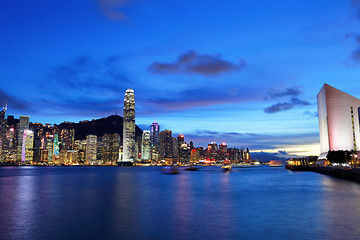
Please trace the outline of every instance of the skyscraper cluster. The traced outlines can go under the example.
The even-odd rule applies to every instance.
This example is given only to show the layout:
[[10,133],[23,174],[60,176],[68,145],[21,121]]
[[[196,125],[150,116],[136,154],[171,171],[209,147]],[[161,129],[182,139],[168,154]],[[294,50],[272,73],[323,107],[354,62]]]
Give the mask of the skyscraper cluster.
[[148,130],[136,130],[135,119],[135,97],[134,90],[129,89],[125,91],[124,104],[124,112],[122,120],[122,133],[113,128],[120,127],[118,123],[119,116],[115,115],[103,119],[88,121],[82,121],[77,124],[68,122],[57,125],[31,123],[29,116],[20,116],[18,120],[11,116],[6,116],[7,106],[0,112],[0,162],[4,163],[23,164],[88,164],[93,165],[104,164],[108,165],[125,163],[165,164],[193,164],[206,161],[214,162],[233,161],[245,161],[250,159],[249,150],[229,148],[224,144],[218,145],[214,143],[209,144],[207,148],[196,148],[192,142],[186,144],[184,135],[173,136],[172,131],[166,129],[160,132],[160,125],[156,121],[151,124]]

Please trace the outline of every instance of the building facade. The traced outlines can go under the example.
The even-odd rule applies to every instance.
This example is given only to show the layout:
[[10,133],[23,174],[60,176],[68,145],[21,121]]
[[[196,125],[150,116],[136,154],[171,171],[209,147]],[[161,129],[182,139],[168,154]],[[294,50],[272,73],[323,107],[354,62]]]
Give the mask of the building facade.
[[141,159],[145,161],[151,160],[151,146],[150,135],[150,131],[144,130],[142,136],[142,147],[141,151],[142,155],[141,154]]
[[18,148],[17,155],[17,160],[20,161],[25,159],[23,157],[22,159],[23,146],[24,138],[23,140],[24,135],[24,131],[28,129],[29,129],[29,116],[20,116],[19,119],[19,123],[18,138],[17,145],[18,143],[17,150]]
[[360,129],[359,125],[360,121],[360,99],[354,97],[326,84],[324,84],[317,96],[319,126],[320,144],[320,153],[319,160],[325,159],[329,151],[336,151],[340,150],[355,151],[360,147]]
[[95,135],[87,135],[86,138],[86,162],[92,164],[97,160],[97,136]]
[[127,89],[125,94],[124,103],[123,126],[123,157],[122,161],[126,161],[135,162],[137,158],[135,148],[135,99],[134,90],[130,89]]
[[157,162],[159,159],[159,133],[160,127],[158,123],[157,122],[153,122],[150,128],[150,132],[151,150],[151,160],[155,162]]

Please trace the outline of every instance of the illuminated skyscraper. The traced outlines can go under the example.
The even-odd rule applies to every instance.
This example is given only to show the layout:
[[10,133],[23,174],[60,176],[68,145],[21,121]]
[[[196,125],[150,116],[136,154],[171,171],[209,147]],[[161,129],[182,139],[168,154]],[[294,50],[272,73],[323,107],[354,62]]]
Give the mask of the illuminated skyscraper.
[[130,162],[128,161],[133,162],[137,159],[136,155],[135,146],[135,101],[134,90],[130,89],[127,89],[125,94],[124,103],[123,126],[123,161]]
[[143,131],[142,138],[142,151],[141,149],[142,155],[142,160],[150,160],[151,158],[151,153],[150,155],[151,149],[150,132],[151,131]]
[[317,96],[320,143],[320,149],[321,153],[319,160],[326,158],[328,151],[347,150],[349,151],[354,150],[358,150],[360,146],[360,129],[359,125],[360,121],[360,99],[354,97],[326,84],[324,84]]
[[227,151],[227,147],[226,143],[221,143],[223,144],[219,145],[219,149],[218,153],[219,157],[219,160],[223,160],[228,159]]
[[160,127],[158,123],[157,122],[153,122],[150,129],[151,150],[151,160],[156,162],[157,161],[159,160],[159,129]]
[[24,130],[29,129],[29,116],[20,116],[18,137],[18,146],[17,157],[17,161],[21,161],[22,160],[23,140]]
[[170,130],[165,130],[159,133],[159,152],[160,158],[161,160],[171,158],[173,157],[173,146],[172,135],[172,131]]
[[180,134],[179,136],[178,134],[177,141],[177,155],[178,159],[177,162],[180,163],[181,153],[180,155],[181,151],[181,148],[184,143],[185,143],[184,139],[184,135]]
[[207,155],[209,159],[217,159],[218,157],[218,145],[214,142],[210,142],[212,143],[208,144]]
[[6,137],[7,133],[7,129],[6,112],[7,109],[5,105],[2,111],[0,111],[0,161],[4,161],[6,157],[5,154],[5,150],[7,150],[7,139]]
[[34,138],[34,132],[30,130],[24,130],[23,143],[23,150],[22,154],[24,157],[24,161],[29,162],[29,161],[33,161],[34,151],[33,152]]
[[92,164],[97,160],[97,136],[95,135],[87,135],[86,138],[86,162]]

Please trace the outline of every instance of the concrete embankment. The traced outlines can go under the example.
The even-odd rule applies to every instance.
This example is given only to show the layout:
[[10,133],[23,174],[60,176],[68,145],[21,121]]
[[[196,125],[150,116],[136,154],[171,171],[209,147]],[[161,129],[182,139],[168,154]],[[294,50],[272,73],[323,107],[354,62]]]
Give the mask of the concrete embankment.
[[341,168],[323,167],[310,167],[310,171],[311,171],[332,176],[335,177],[341,178],[353,181],[360,182],[360,168]]

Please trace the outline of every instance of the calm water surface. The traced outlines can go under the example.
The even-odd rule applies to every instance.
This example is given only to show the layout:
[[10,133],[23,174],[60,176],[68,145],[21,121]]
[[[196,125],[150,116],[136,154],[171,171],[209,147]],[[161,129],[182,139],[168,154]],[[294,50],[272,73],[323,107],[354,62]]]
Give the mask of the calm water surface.
[[200,171],[190,172],[183,171],[177,175],[162,174],[160,168],[154,167],[0,167],[0,239],[27,239],[31,240],[48,239],[54,240],[61,239],[360,239],[360,184],[309,172],[291,172],[282,168],[265,167],[234,169],[228,175],[216,167],[203,167]]

